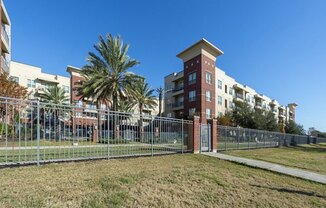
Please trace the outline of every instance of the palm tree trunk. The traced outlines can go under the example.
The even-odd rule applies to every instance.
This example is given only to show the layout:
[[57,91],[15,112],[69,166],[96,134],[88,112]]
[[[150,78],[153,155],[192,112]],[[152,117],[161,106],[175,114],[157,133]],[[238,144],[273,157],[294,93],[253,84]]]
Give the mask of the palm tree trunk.
[[119,138],[117,137],[119,136],[117,131],[116,130],[118,123],[118,115],[117,111],[119,110],[117,108],[118,104],[118,100],[117,95],[115,92],[113,95],[113,112],[114,110],[113,115],[113,138],[115,139]]

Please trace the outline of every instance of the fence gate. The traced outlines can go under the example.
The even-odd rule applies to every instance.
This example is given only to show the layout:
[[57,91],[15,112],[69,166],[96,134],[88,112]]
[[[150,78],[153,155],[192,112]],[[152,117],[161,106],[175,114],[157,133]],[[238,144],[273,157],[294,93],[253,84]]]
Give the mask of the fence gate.
[[205,124],[200,124],[200,152],[206,152],[210,151],[211,143],[211,125]]

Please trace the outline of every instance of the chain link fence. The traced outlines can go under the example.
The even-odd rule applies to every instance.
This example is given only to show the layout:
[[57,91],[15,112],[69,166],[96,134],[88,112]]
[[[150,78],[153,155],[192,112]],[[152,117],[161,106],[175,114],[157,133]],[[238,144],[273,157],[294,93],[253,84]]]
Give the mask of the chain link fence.
[[161,154],[182,153],[187,151],[187,145],[189,134],[193,125],[192,121],[162,117],[151,115],[141,115],[123,112],[114,112],[107,109],[87,108],[68,105],[58,105],[39,102],[6,98],[0,98],[0,166],[27,164],[38,164],[50,162],[95,159],[106,158],[138,156]]
[[294,146],[302,144],[305,144],[326,142],[326,138],[322,138],[312,137],[305,135],[299,135],[287,134],[278,132],[274,132],[252,129],[234,127],[222,126],[218,126],[217,135],[218,140],[217,145],[217,150],[233,150],[246,149],[263,148],[285,146]]

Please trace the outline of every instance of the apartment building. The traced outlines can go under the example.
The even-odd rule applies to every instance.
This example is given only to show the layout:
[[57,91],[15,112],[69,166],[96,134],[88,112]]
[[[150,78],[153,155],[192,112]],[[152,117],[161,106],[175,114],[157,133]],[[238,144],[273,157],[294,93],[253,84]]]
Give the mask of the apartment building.
[[0,0],[1,4],[1,8],[0,12],[1,12],[0,16],[1,20],[1,29],[0,27],[1,33],[1,44],[0,42],[1,50],[1,64],[0,73],[5,72],[9,73],[11,57],[11,22],[4,4],[2,0]]
[[[83,107],[95,109],[98,107],[93,103],[92,103],[91,99],[81,99],[81,97],[76,95],[76,91],[72,90],[71,93],[71,104],[75,105],[79,107]],[[76,82],[77,83],[84,80],[84,77],[80,75],[80,73],[81,69],[77,67],[71,66],[67,66],[67,70],[66,70],[70,75],[70,85],[73,90],[76,86]],[[151,109],[147,108],[143,109],[143,114],[148,115],[157,115],[159,111],[158,106],[158,99],[157,101],[157,106],[155,109]],[[100,109],[105,110],[109,106],[109,102],[106,104],[101,104]],[[139,113],[139,109],[135,107],[133,110],[133,113],[137,114]]]
[[196,115],[200,116],[201,122],[205,123],[209,119],[223,115],[224,113],[233,109],[236,101],[243,102],[247,102],[252,108],[267,111],[272,111],[279,122],[284,122],[290,120],[295,120],[295,110],[297,106],[295,103],[291,103],[286,106],[282,105],[276,100],[270,98],[263,94],[259,93],[250,87],[243,84],[239,83],[233,78],[229,76],[222,70],[216,66],[217,57],[223,54],[223,52],[205,39],[202,39],[177,55],[183,62],[183,70],[179,72],[167,75],[164,79],[165,90],[164,103],[164,116],[181,118]]
[[42,72],[42,68],[34,66],[13,61],[12,61],[9,75],[12,80],[16,82],[22,86],[27,88],[29,95],[28,99],[32,100],[37,99],[37,95],[43,93],[50,87],[57,86],[62,87],[65,91],[67,96],[70,97],[70,78],[68,77],[57,75],[50,74]]

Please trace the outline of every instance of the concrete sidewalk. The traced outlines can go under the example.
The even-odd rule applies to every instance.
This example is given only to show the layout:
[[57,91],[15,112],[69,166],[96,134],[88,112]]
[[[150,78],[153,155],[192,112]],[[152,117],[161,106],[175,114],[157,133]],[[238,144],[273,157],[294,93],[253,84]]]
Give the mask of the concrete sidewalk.
[[316,182],[326,184],[326,175],[324,175],[312,172],[294,168],[292,168],[276,164],[257,160],[238,157],[228,155],[219,153],[207,152],[205,153],[201,153],[208,156],[215,157],[220,159],[234,162],[244,164],[250,166],[268,170],[279,173],[296,177]]

